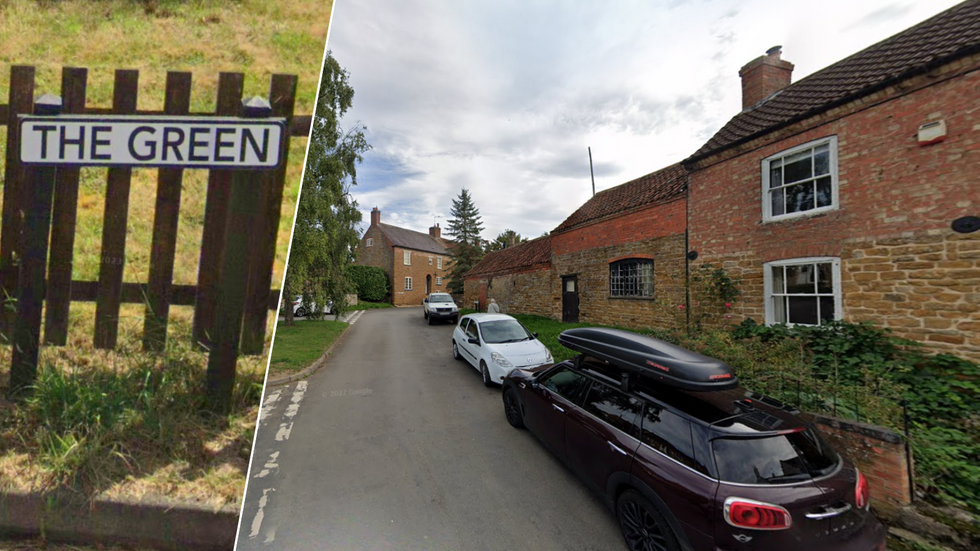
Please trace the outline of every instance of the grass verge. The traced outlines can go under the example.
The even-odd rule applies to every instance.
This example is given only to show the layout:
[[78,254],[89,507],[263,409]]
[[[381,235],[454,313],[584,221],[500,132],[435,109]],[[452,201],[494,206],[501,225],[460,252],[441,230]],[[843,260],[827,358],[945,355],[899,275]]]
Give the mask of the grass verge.
[[282,323],[278,326],[269,369],[269,377],[273,378],[291,374],[306,368],[319,358],[336,340],[349,325],[345,322],[326,320],[307,320],[288,326]]

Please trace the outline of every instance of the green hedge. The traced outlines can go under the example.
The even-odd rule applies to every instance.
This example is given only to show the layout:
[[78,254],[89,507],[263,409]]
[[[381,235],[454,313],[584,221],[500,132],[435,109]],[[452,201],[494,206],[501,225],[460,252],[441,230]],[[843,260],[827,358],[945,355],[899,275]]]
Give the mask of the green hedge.
[[385,299],[388,293],[387,275],[381,267],[354,265],[347,266],[347,274],[349,278],[354,284],[356,288],[359,301],[379,302]]

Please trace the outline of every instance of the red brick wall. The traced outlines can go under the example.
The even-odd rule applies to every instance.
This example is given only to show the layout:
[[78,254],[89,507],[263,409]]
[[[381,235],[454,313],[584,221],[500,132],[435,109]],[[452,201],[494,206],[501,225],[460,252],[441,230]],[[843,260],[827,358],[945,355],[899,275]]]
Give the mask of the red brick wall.
[[659,238],[679,234],[683,235],[685,228],[685,204],[683,198],[668,203],[657,205],[598,222],[575,230],[552,235],[551,241],[554,255],[562,255],[600,247],[623,245],[638,241]]
[[[980,362],[980,233],[955,234],[949,223],[960,216],[980,214],[980,85],[980,55],[965,60],[881,92],[704,161],[690,177],[690,248],[700,251],[701,261],[723,264],[745,278],[740,314],[763,320],[762,263],[772,260],[830,255],[841,258],[844,319],[869,320],[892,328],[896,334],[925,342],[936,351],[950,352]],[[838,136],[839,209],[803,219],[762,223],[761,159],[803,143],[829,136]],[[919,147],[915,134],[920,124],[945,119],[949,136],[941,143]]]
[[891,510],[911,503],[911,491],[909,483],[909,463],[906,453],[904,437],[882,427],[820,415],[806,414],[809,419],[814,422],[835,450],[853,462],[867,478],[870,486],[872,505],[877,509]]
[[[384,234],[377,226],[370,226],[362,237],[357,251],[355,264],[369,266],[379,267],[383,269],[387,275],[388,279],[389,291],[393,291],[392,280],[392,269],[393,255],[392,248]],[[367,242],[368,238],[372,239],[372,246],[368,247]]]

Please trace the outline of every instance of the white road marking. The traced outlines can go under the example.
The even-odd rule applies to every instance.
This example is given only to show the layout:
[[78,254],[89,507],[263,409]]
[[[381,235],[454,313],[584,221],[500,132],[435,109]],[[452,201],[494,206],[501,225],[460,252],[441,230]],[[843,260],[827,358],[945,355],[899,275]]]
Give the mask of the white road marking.
[[272,412],[280,397],[281,389],[278,389],[266,396],[265,401],[260,411],[259,421],[260,425],[263,423]]
[[258,478],[262,478],[268,475],[272,469],[278,469],[278,463],[276,463],[277,458],[280,452],[276,451],[271,454],[269,459],[264,465],[264,469],[253,477]]
[[353,325],[359,318],[364,312],[364,310],[360,310],[356,312],[348,319],[348,325]]
[[282,423],[275,437],[276,441],[281,441],[288,440],[292,427],[292,423]]
[[291,401],[292,403],[288,405],[284,416],[290,419],[295,416],[298,411],[300,403],[305,395],[305,392],[308,385],[308,382],[304,380],[297,383],[297,385],[293,393]]
[[268,501],[268,493],[274,491],[274,488],[263,489],[263,494],[259,501],[259,508],[251,524],[251,530],[249,536],[250,539],[254,539],[259,533],[264,516],[264,508]]

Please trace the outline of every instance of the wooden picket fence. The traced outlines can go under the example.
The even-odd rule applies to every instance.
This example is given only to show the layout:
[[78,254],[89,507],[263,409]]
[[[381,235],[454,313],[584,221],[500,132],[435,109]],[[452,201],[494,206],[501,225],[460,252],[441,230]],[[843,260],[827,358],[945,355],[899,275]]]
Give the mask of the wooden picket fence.
[[[79,168],[64,166],[56,169],[52,207],[48,207],[50,236],[47,259],[30,259],[29,226],[33,180],[38,169],[21,165],[18,115],[35,111],[35,69],[31,66],[11,66],[8,103],[0,105],[0,124],[7,125],[6,163],[3,184],[2,226],[0,230],[0,290],[7,304],[0,316],[0,331],[10,342],[28,317],[36,316],[37,330],[32,346],[40,347],[40,303],[44,302],[44,346],[65,346],[68,337],[69,303],[79,301],[97,303],[93,342],[95,348],[114,349],[117,344],[121,303],[146,304],[142,343],[147,352],[165,348],[170,305],[194,306],[193,340],[216,351],[215,336],[223,331],[235,350],[224,350],[223,367],[214,369],[217,379],[208,382],[230,392],[237,355],[262,353],[268,312],[278,308],[279,292],[271,287],[290,136],[308,136],[311,116],[294,116],[297,76],[272,75],[269,96],[273,117],[286,118],[287,130],[283,138],[283,161],[277,169],[254,172],[243,179],[242,170],[209,170],[203,233],[196,286],[172,284],[183,171],[179,168],[159,168],[148,281],[144,284],[123,282],[132,168],[111,167],[107,172],[99,281],[73,281],[72,273],[79,186]],[[139,70],[115,70],[112,108],[86,107],[87,68],[63,68],[61,86],[62,114],[165,115],[240,116],[244,79],[241,73],[220,73],[215,113],[190,113],[191,73],[167,72],[164,111],[138,111],[137,106]],[[224,284],[235,286],[234,279],[240,277],[245,299],[225,313],[218,310]],[[245,211],[233,213],[234,186],[247,186],[248,200],[237,200]],[[40,298],[29,310],[10,308],[17,297]],[[229,245],[237,239],[242,252],[229,253],[237,258],[226,258]],[[47,263],[27,277],[25,263]],[[231,260],[235,269],[222,269]],[[214,367],[209,360],[209,377]]]

